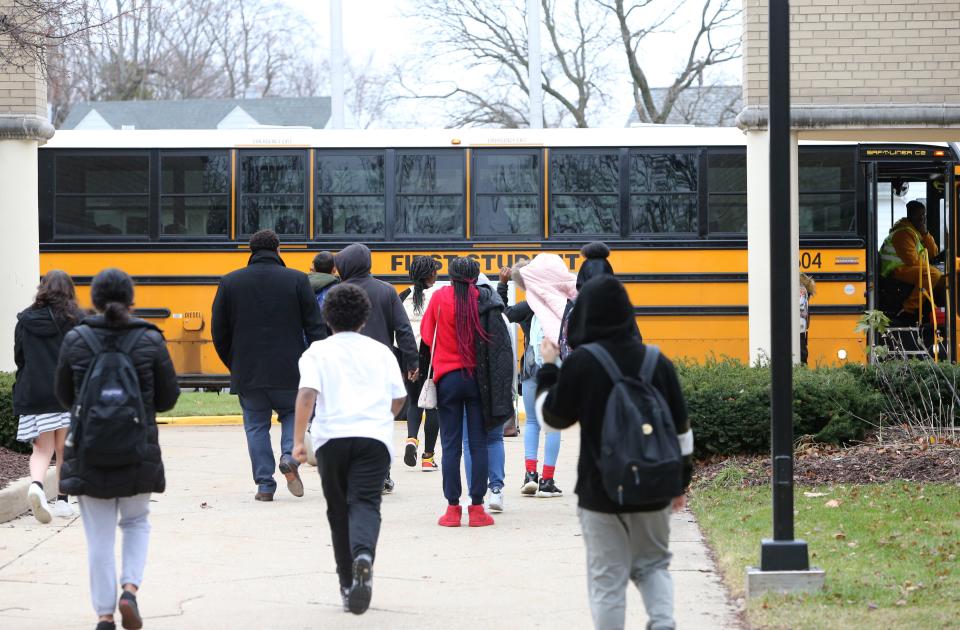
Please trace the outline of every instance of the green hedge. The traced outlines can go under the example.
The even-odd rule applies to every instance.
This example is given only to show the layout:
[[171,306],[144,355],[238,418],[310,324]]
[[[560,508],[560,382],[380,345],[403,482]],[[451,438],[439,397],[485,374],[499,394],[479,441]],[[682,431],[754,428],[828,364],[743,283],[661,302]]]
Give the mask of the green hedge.
[[16,437],[18,425],[18,419],[13,412],[12,390],[14,381],[14,374],[0,372],[0,446],[19,452],[29,452],[29,445],[16,441]]
[[[769,451],[770,427],[770,371],[768,367],[752,367],[737,361],[726,360],[721,362],[709,361],[703,364],[684,363],[677,366],[685,395],[696,444],[695,454],[699,457],[711,454],[764,453]],[[843,368],[824,368],[810,369],[799,367],[794,370],[793,422],[795,436],[812,435],[818,442],[845,443],[862,438],[868,429],[876,423],[883,406],[883,398],[876,389],[865,385],[865,376]]]

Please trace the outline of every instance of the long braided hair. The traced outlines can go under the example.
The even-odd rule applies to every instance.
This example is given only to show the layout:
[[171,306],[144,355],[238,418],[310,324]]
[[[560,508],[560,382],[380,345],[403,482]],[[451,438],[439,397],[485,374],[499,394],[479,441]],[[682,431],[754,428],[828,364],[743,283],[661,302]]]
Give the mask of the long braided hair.
[[409,276],[413,283],[412,298],[414,313],[418,315],[422,314],[424,307],[424,291],[428,288],[427,281],[434,278],[441,265],[439,261],[429,256],[415,256],[412,260],[408,269]]
[[476,281],[479,275],[479,263],[474,259],[463,257],[457,257],[450,262],[449,267],[450,277],[453,285],[455,301],[455,317],[458,351],[466,364],[476,364],[475,335],[479,335],[482,341],[490,340],[479,320],[479,292],[476,286]]

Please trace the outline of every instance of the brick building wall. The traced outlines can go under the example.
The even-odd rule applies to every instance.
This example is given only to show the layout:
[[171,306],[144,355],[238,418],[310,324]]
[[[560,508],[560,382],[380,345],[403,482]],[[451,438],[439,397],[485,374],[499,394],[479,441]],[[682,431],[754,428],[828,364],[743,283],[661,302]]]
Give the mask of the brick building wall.
[[[960,0],[791,0],[791,92],[793,105],[960,104]],[[748,107],[766,106],[767,86],[767,0],[744,0],[744,106]]]

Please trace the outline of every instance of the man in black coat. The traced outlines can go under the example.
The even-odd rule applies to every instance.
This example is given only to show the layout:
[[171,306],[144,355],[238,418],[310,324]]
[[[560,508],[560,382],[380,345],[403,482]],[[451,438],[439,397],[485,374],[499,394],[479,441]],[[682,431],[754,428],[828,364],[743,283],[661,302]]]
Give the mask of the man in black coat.
[[309,344],[325,337],[322,318],[306,274],[287,268],[278,253],[279,239],[272,230],[263,230],[250,237],[251,254],[247,267],[231,272],[222,278],[213,304],[212,315],[212,339],[218,355],[231,372],[231,392],[239,395],[254,479],[258,486],[256,500],[271,501],[276,489],[274,474],[275,461],[269,435],[272,412],[276,411],[281,425],[281,455],[279,468],[286,478],[288,489],[296,496],[303,496],[303,486],[298,473],[298,462],[292,457],[295,402],[299,383],[298,359]]

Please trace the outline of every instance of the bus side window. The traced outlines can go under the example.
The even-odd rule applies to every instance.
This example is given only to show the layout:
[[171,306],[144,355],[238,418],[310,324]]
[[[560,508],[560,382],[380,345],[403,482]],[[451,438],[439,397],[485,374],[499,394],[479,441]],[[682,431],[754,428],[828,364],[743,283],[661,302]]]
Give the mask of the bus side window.
[[542,237],[542,220],[540,152],[527,150],[492,150],[477,149],[475,153],[474,167],[476,186],[473,210],[473,234],[479,238],[502,237],[514,238],[518,237],[537,238]]

